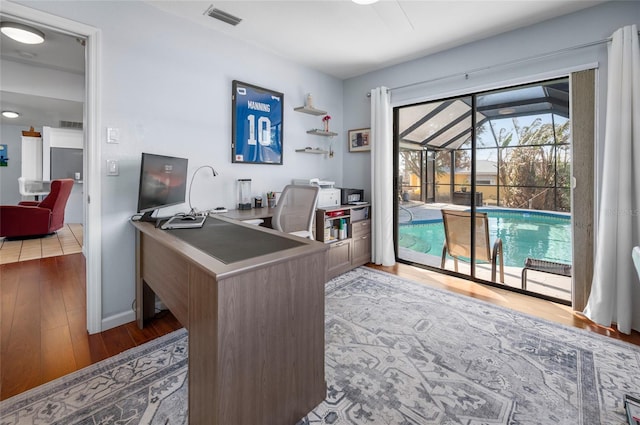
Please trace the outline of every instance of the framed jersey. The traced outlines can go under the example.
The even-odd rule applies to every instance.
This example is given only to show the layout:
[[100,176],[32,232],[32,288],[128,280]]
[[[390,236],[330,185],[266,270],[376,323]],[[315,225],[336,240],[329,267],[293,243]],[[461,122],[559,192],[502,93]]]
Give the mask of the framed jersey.
[[232,163],[283,164],[283,95],[284,94],[235,80],[232,83]]

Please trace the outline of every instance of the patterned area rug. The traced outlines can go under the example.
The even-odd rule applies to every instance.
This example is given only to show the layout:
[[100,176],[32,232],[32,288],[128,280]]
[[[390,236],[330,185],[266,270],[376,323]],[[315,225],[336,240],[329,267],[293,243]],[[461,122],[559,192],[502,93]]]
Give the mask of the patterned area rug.
[[66,424],[100,425],[113,424],[122,425],[145,424],[187,424],[187,393],[188,343],[186,330],[182,329],[140,346],[6,400],[0,403],[0,425],[27,424]]
[[[333,279],[326,286],[326,373],[328,392],[326,400],[300,421],[299,425],[324,424],[598,424],[625,424],[623,394],[640,395],[640,347],[577,329],[561,326],[472,299],[432,288],[368,268],[360,268]],[[181,330],[88,368],[0,403],[1,424],[186,424],[187,334]]]

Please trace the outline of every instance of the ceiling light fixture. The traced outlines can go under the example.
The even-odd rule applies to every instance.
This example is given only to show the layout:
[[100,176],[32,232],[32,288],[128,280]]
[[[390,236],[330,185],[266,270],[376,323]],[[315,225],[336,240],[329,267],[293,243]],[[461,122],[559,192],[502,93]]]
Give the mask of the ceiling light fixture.
[[40,44],[44,42],[44,34],[43,32],[29,26],[23,24],[12,22],[0,22],[0,31],[4,34],[16,41],[26,44]]
[[20,114],[14,111],[10,111],[6,110],[8,111],[2,111],[2,116],[8,118],[12,119],[17,118],[21,115]]
[[498,110],[498,114],[503,115],[509,115],[514,113],[517,111],[513,108],[503,108]]
[[355,3],[361,5],[369,5],[377,2],[379,0],[351,0]]

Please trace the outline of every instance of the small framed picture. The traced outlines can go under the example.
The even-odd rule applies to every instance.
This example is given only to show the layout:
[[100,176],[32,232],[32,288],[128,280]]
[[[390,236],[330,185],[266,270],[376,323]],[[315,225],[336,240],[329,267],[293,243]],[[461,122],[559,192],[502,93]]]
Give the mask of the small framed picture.
[[348,134],[349,152],[362,152],[371,150],[370,139],[370,128],[365,128],[361,129],[348,130]]

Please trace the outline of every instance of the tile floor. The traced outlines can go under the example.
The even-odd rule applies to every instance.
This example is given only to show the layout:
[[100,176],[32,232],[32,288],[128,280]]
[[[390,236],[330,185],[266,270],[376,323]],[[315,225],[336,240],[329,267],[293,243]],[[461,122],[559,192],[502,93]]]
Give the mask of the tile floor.
[[82,224],[66,224],[65,227],[54,234],[45,236],[41,238],[9,241],[0,238],[0,264],[31,260],[40,258],[64,255],[82,252],[83,230]]

